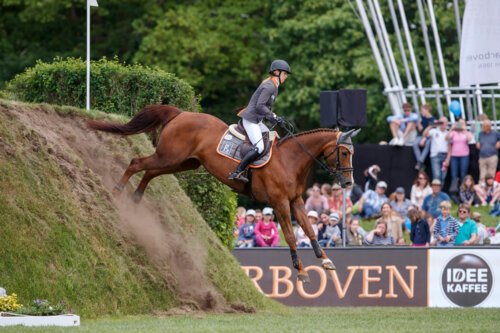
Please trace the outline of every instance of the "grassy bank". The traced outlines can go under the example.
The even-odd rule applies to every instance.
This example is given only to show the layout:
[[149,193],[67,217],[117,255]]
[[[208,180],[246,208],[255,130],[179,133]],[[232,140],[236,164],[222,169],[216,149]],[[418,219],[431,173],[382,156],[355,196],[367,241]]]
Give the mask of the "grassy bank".
[[[77,313],[87,318],[108,314],[138,314],[184,306],[209,309],[213,306],[230,307],[233,303],[261,309],[281,307],[259,294],[251,285],[228,250],[224,248],[200,216],[173,176],[162,176],[152,182],[142,203],[134,207],[129,197],[141,177],[135,176],[120,198],[113,198],[110,190],[133,157],[149,154],[154,150],[145,136],[120,138],[89,131],[84,125],[87,117],[106,117],[99,113],[87,113],[83,110],[45,105],[32,105],[4,100],[0,100],[0,236],[0,286],[19,295],[22,304],[37,298],[44,298],[56,303],[62,299]],[[202,288],[206,288],[218,304],[204,304],[195,293]],[[201,282],[187,285],[190,280]]]

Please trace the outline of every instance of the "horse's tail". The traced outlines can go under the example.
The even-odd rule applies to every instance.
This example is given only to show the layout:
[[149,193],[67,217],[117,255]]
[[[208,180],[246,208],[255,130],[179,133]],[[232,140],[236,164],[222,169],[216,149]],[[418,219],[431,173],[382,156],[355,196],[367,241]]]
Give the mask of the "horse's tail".
[[163,126],[180,114],[182,111],[174,106],[166,105],[149,105],[144,108],[131,119],[128,123],[124,124],[111,123],[102,121],[91,120],[87,122],[87,126],[92,129],[102,131],[123,135],[130,135],[154,131],[158,126]]

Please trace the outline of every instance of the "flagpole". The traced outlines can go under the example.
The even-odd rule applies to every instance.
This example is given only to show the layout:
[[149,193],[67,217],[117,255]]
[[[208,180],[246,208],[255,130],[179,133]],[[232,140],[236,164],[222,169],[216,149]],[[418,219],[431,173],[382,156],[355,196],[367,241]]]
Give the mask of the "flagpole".
[[86,1],[87,13],[87,39],[86,52],[87,50],[86,59],[86,110],[89,111],[90,109],[90,3],[88,0]]

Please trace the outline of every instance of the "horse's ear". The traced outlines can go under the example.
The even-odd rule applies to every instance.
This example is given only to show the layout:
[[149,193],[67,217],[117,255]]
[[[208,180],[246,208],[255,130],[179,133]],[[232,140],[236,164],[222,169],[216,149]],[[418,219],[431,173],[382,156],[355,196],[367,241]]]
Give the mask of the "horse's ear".
[[350,134],[351,138],[356,136],[357,135],[358,135],[361,130],[361,128],[357,128],[359,129],[353,130],[353,131],[351,135]]
[[348,138],[352,137],[355,130],[354,128],[351,130],[346,131],[348,132],[343,132],[341,133],[339,138],[339,142],[343,142],[347,140]]
[[341,133],[339,138],[338,140],[339,142],[343,142],[347,140],[346,139],[351,137],[352,133],[356,130],[354,129],[352,129],[346,132],[343,132]]

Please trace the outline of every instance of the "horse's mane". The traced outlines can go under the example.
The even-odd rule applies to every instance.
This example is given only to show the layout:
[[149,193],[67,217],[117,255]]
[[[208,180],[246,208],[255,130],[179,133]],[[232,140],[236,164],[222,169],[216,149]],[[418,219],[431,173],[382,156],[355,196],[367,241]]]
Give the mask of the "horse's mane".
[[298,137],[310,134],[322,132],[338,132],[338,130],[337,129],[321,128],[317,128],[319,129],[315,129],[306,131],[291,135],[292,134],[287,134],[286,136],[279,140],[278,145],[280,145],[287,141],[291,138],[296,137]]

